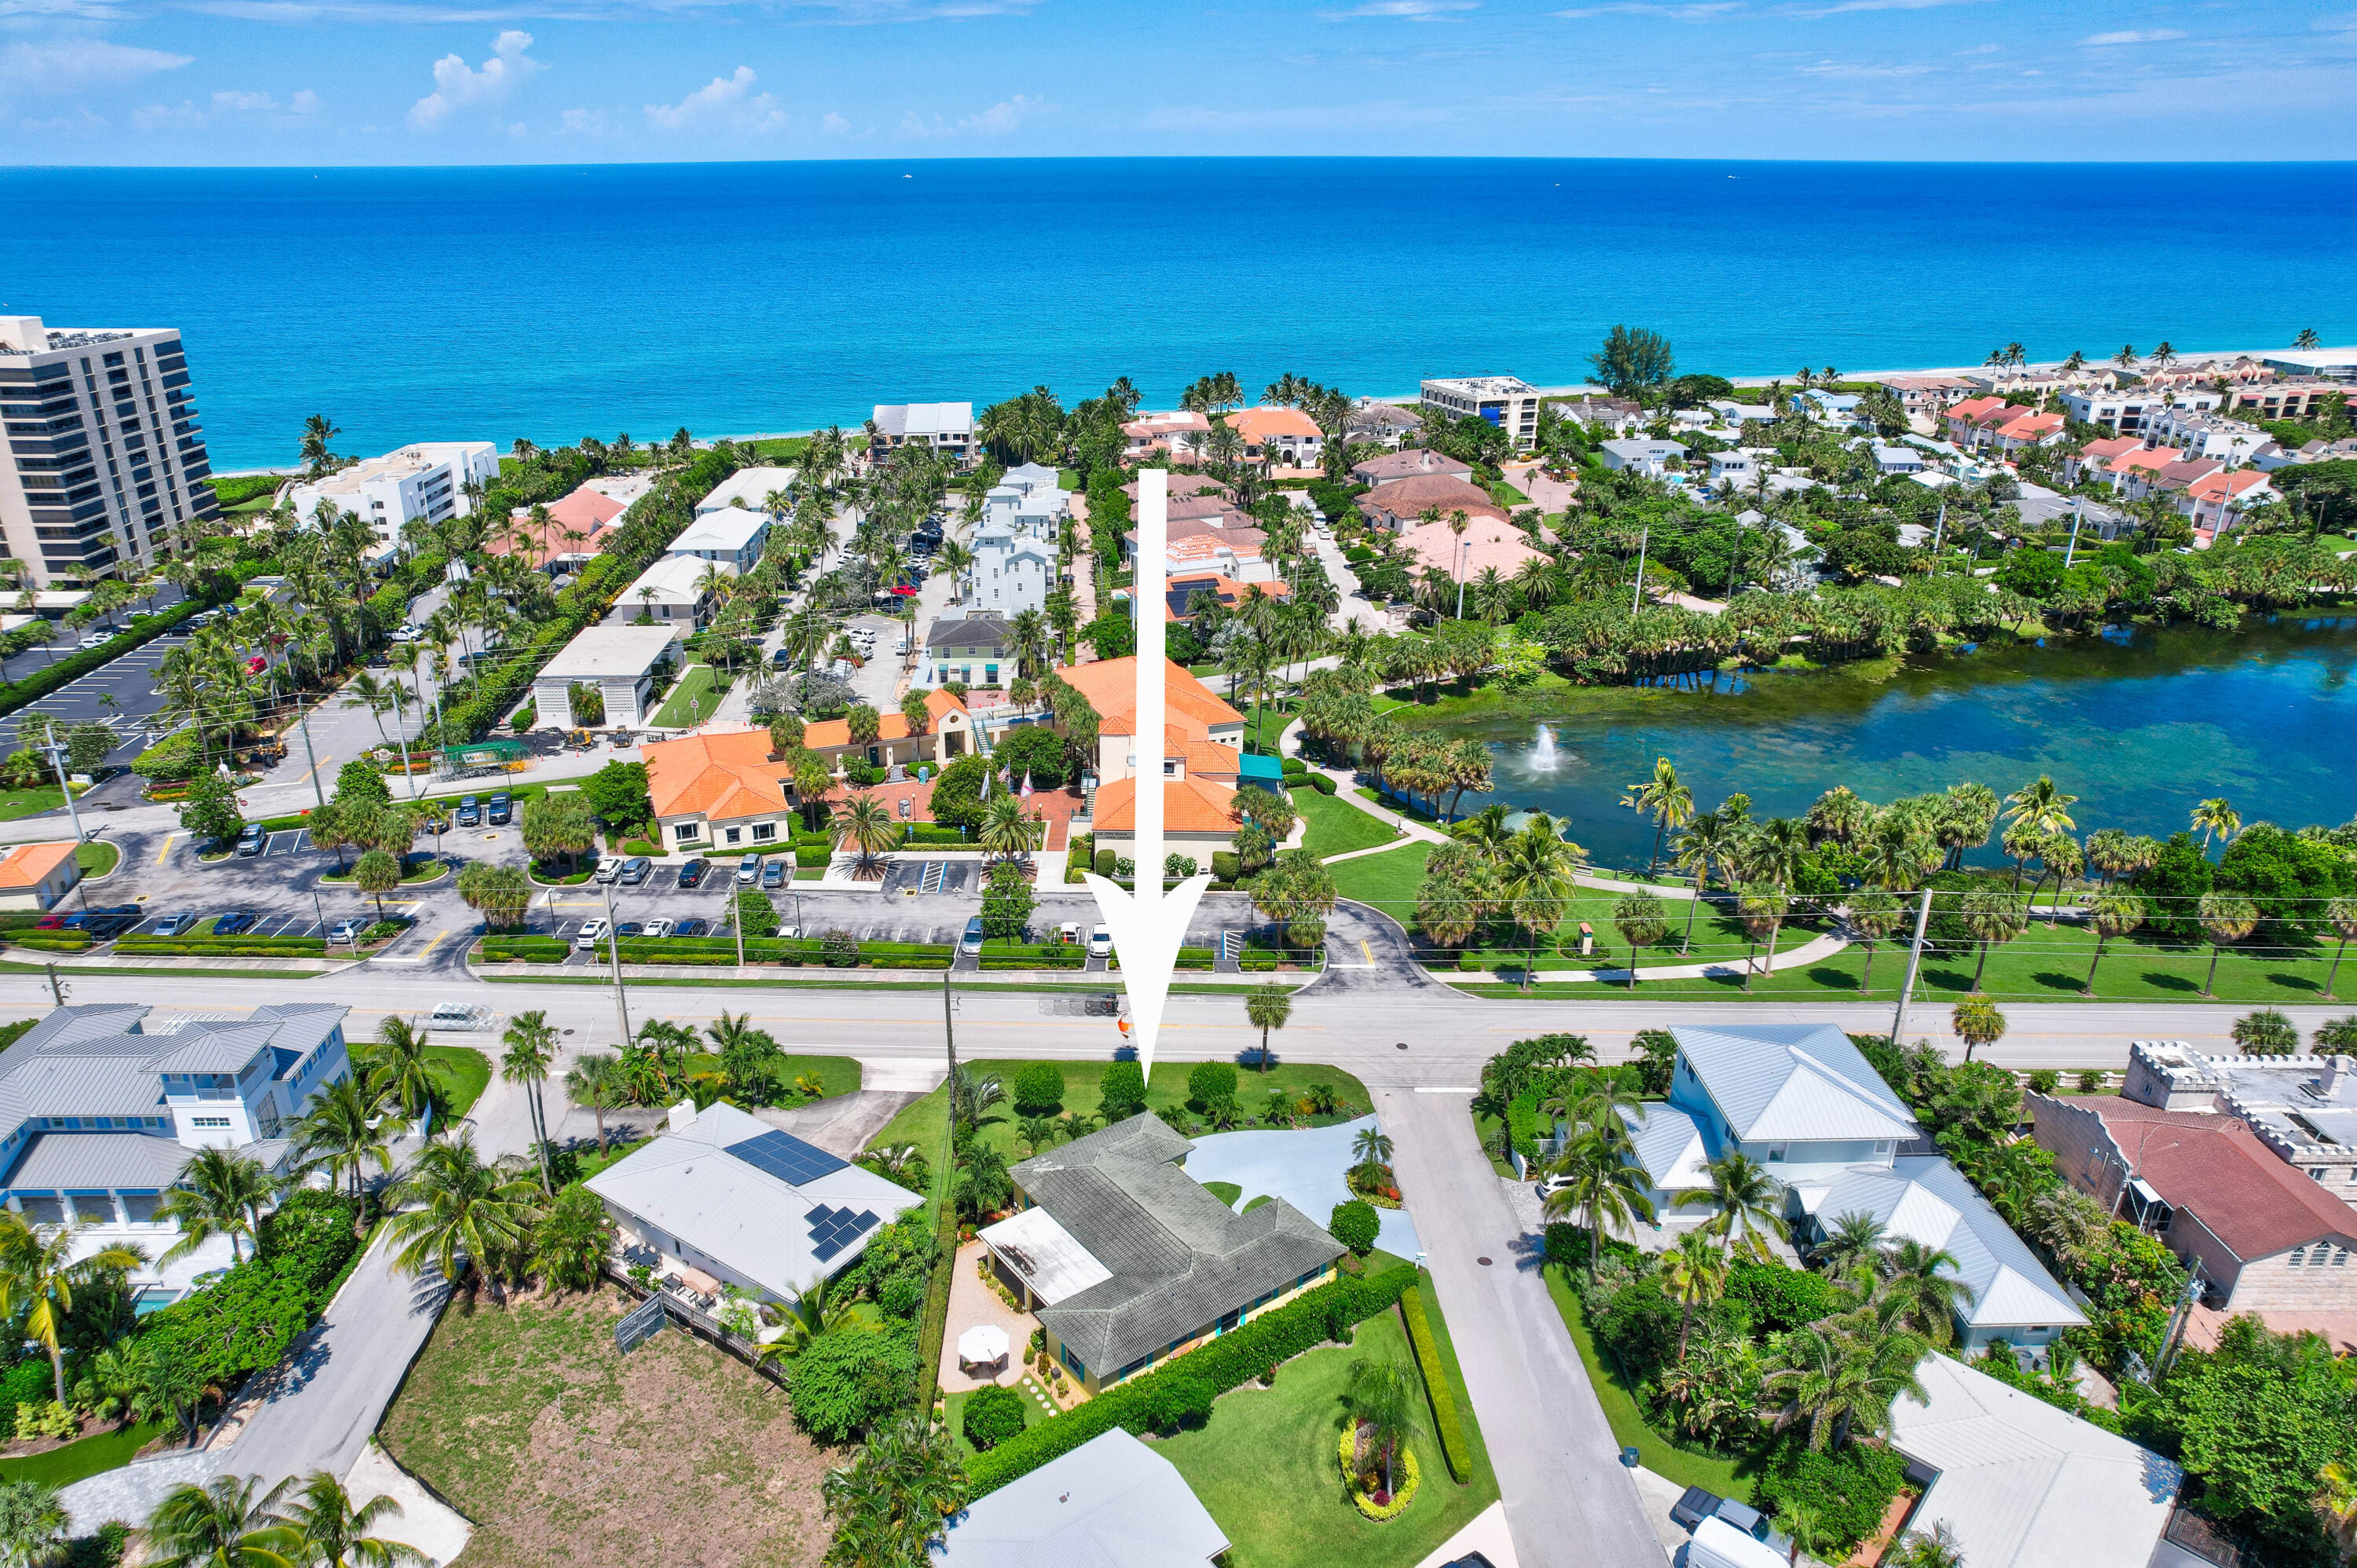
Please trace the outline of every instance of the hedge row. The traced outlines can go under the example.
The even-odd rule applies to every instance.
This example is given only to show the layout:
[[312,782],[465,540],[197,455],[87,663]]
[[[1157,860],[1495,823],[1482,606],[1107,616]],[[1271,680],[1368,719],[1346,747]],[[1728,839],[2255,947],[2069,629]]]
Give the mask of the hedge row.
[[[174,628],[207,606],[201,600],[185,599],[161,613],[134,617],[127,629],[94,650],[79,650],[17,681],[0,686],[0,714],[15,711],[81,676]],[[264,571],[264,564],[257,563],[238,569],[238,582]]]
[[1064,1414],[1052,1417],[969,1461],[967,1469],[974,1497],[985,1495],[1117,1426],[1140,1434],[1168,1425],[1170,1412],[1197,1402],[1176,1384],[1207,1385],[1213,1396],[1233,1390],[1281,1362],[1330,1341],[1346,1341],[1351,1326],[1392,1307],[1415,1281],[1415,1270],[1401,1266],[1372,1279],[1342,1277],[1187,1353],[1157,1370],[1128,1380]]
[[34,950],[59,952],[78,952],[85,950],[92,945],[93,939],[79,931],[50,930],[14,931],[7,933],[5,940],[13,945]]
[[1450,1475],[1460,1485],[1468,1481],[1471,1473],[1469,1450],[1448,1377],[1418,1288],[1411,1287],[1403,1293],[1400,1303],[1409,1338],[1432,1404],[1440,1445]]
[[524,937],[521,938],[486,938],[482,943],[480,956],[486,961],[533,961],[563,962],[572,950],[572,943],[562,939]]
[[979,961],[979,968],[984,971],[1059,971],[1080,970],[1085,967],[1085,957],[1071,958],[1040,955],[1028,957],[996,958],[985,957]]
[[319,937],[190,935],[186,937],[128,935],[116,940],[115,950],[120,953],[204,955],[208,954],[319,956],[325,952],[325,940]]
[[175,1348],[185,1364],[203,1381],[227,1385],[247,1373],[275,1364],[330,1296],[346,1263],[358,1249],[350,1201],[332,1193],[308,1188],[295,1191],[261,1224],[258,1251],[203,1287],[139,1321],[137,1336]]

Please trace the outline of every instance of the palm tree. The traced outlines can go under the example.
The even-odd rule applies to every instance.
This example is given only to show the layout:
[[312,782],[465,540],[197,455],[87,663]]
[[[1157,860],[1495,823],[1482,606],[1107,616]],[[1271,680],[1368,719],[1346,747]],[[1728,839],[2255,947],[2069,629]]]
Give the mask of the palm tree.
[[2327,907],[2324,918],[2327,924],[2339,938],[2339,946],[2329,972],[2323,999],[2327,1001],[2336,1000],[2334,990],[2338,969],[2350,941],[2357,937],[2357,898],[2344,896],[2331,900]]
[[863,874],[874,869],[879,857],[899,841],[899,832],[888,808],[866,790],[853,792],[835,811],[830,822],[838,849],[848,847],[856,854],[859,869]]
[[1352,1423],[1369,1450],[1381,1455],[1386,1494],[1395,1494],[1396,1461],[1412,1427],[1415,1396],[1413,1380],[1405,1365],[1394,1359],[1363,1357],[1353,1359],[1342,1400],[1346,1419]]
[[1709,1207],[1715,1210],[1701,1229],[1727,1240],[1730,1248],[1764,1262],[1770,1255],[1765,1236],[1787,1239],[1790,1228],[1781,1214],[1784,1185],[1746,1155],[1731,1151],[1706,1165],[1706,1187],[1675,1193],[1673,1202],[1677,1208]]
[[1865,891],[1852,896],[1848,907],[1848,922],[1862,939],[1866,952],[1861,994],[1871,995],[1871,969],[1877,943],[1891,935],[1906,918],[1907,909],[1896,897],[1886,891]]
[[30,1224],[16,1214],[0,1211],[0,1319],[14,1320],[21,1313],[23,1338],[41,1344],[52,1360],[55,1398],[62,1404],[66,1398],[60,1336],[72,1311],[74,1292],[93,1283],[103,1273],[132,1269],[146,1261],[139,1249],[124,1243],[103,1246],[79,1260],[74,1258],[78,1231],[67,1223],[52,1227]]
[[242,1262],[242,1240],[256,1237],[263,1208],[273,1194],[270,1177],[261,1163],[217,1146],[199,1149],[184,1167],[178,1183],[156,1204],[156,1219],[178,1224],[181,1237],[158,1261],[165,1263],[193,1253],[216,1235],[225,1235],[231,1240],[233,1262]]
[[283,1480],[257,1498],[259,1483],[254,1477],[220,1475],[201,1486],[188,1482],[173,1488],[155,1509],[143,1533],[148,1548],[147,1563],[155,1568],[302,1568],[306,1561],[298,1532],[282,1520],[279,1498],[292,1480]]
[[68,1538],[69,1516],[55,1487],[29,1478],[0,1479],[0,1564],[7,1568],[37,1568],[56,1562]]
[[1699,1230],[1684,1232],[1663,1258],[1662,1275],[1672,1297],[1682,1308],[1676,1360],[1684,1361],[1692,1317],[1697,1306],[1708,1306],[1725,1294],[1728,1274],[1728,1256],[1711,1236]]
[[1043,819],[1026,814],[1020,796],[1002,794],[994,796],[984,807],[984,820],[975,838],[984,852],[1012,861],[1021,859],[1039,848],[1043,840],[1047,826]]
[[304,1172],[325,1171],[332,1187],[347,1184],[356,1202],[355,1232],[364,1226],[365,1205],[362,1172],[371,1163],[387,1175],[394,1165],[392,1149],[397,1132],[393,1117],[384,1114],[383,1096],[368,1091],[357,1075],[347,1075],[330,1083],[315,1097],[292,1129],[294,1144]]
[[1017,1122],[1017,1133],[1024,1140],[1031,1155],[1036,1155],[1050,1144],[1055,1137],[1057,1130],[1056,1118],[1036,1115],[1023,1118]]
[[1893,1568],[1964,1568],[1964,1555],[1953,1530],[1945,1520],[1934,1520],[1929,1531],[1919,1530],[1909,1531],[1889,1559]]
[[1975,1050],[2002,1037],[2007,1028],[2007,1021],[1990,998],[1975,991],[1959,1001],[1952,1010],[1951,1020],[1955,1032],[1966,1043],[1966,1061],[1972,1060]]
[[832,1280],[822,1273],[797,1294],[794,1301],[785,1304],[786,1322],[780,1336],[761,1345],[757,1354],[758,1360],[791,1359],[821,1336],[847,1326],[855,1321],[855,1303],[846,1296],[834,1294]]
[[477,1270],[490,1283],[495,1301],[505,1302],[498,1273],[502,1262],[522,1249],[534,1215],[533,1195],[512,1155],[484,1163],[469,1132],[462,1132],[457,1138],[427,1144],[410,1176],[396,1187],[393,1201],[400,1208],[387,1223],[396,1265],[414,1276],[430,1267],[456,1286]]
[[2129,934],[2144,922],[2147,909],[2144,898],[2125,889],[2107,888],[2096,894],[2089,902],[2089,923],[2098,938],[2083,993],[2093,995],[2093,982],[2108,940]]
[[432,1112],[445,1096],[432,1058],[425,1054],[430,1047],[430,1031],[416,1027],[405,1015],[389,1015],[381,1022],[377,1041],[363,1051],[370,1090],[393,1102],[412,1122],[423,1119],[430,1137]]
[[2040,835],[2074,829],[2076,823],[2067,811],[2079,797],[2061,791],[2049,776],[2042,775],[2031,783],[2008,795],[2006,815],[2010,822],[2027,823],[2030,829]]
[[1678,867],[1694,877],[1697,896],[1691,901],[1680,956],[1689,951],[1693,922],[1703,902],[1700,893],[1711,884],[1714,867],[1723,870],[1734,851],[1737,836],[1734,823],[1719,810],[1695,814],[1674,842]]
[[2028,925],[2027,903],[2015,894],[1987,889],[1966,893],[1960,902],[1960,918],[1968,933],[1977,941],[1979,952],[1971,989],[1978,990],[1990,945],[2007,943],[2021,934]]
[[1648,875],[1658,868],[1663,843],[1666,832],[1682,827],[1695,816],[1692,790],[1679,780],[1670,758],[1659,757],[1651,779],[1628,785],[1620,804],[1654,818],[1657,832],[1648,867]]
[[545,1010],[534,1009],[515,1015],[502,1036],[507,1048],[501,1061],[501,1079],[526,1085],[544,1193],[554,1196],[549,1154],[549,1137],[543,1090],[554,1058],[558,1031],[548,1020]]
[[2213,995],[2215,972],[2223,945],[2243,940],[2255,929],[2262,917],[2255,902],[2237,893],[2214,891],[2201,896],[2197,906],[2198,918],[2212,946],[2212,959],[2202,993],[2205,998]]
[[963,1509],[968,1494],[967,1480],[955,1455],[951,1433],[924,1414],[912,1412],[874,1427],[848,1467],[829,1471],[823,1483],[823,1507],[835,1530],[829,1560],[848,1568],[893,1568],[925,1564],[944,1536],[944,1522]]
[[1553,933],[1567,911],[1577,860],[1583,852],[1559,836],[1556,822],[1544,811],[1534,813],[1527,825],[1512,838],[1500,862],[1498,873],[1509,913],[1527,937],[1529,956],[1523,972],[1523,987],[1527,992],[1535,965],[1536,950],[1542,936]]
[[356,1508],[343,1486],[328,1471],[314,1470],[277,1517],[298,1537],[301,1561],[308,1568],[432,1568],[433,1558],[409,1544],[371,1533],[383,1520],[401,1517],[404,1509],[392,1497],[381,1495]]
[[1544,1204],[1550,1219],[1576,1212],[1584,1216],[1589,1233],[1588,1273],[1592,1283],[1598,1272],[1601,1238],[1607,1224],[1626,1229],[1641,1219],[1651,1224],[1656,1215],[1649,1193],[1649,1180],[1641,1167],[1625,1160],[1617,1142],[1592,1130],[1567,1141],[1563,1154],[1546,1170],[1556,1184]]
[[1261,1068],[1265,1075],[1269,1069],[1270,1058],[1269,1035],[1271,1030],[1282,1030],[1289,1020],[1291,993],[1288,988],[1275,983],[1264,983],[1246,992],[1245,1002],[1248,1024],[1262,1031]]
[[1878,1274],[1885,1257],[1886,1230],[1882,1221],[1867,1212],[1847,1212],[1837,1217],[1833,1226],[1813,1250],[1815,1259],[1824,1263],[1829,1273],[1848,1278],[1864,1270],[1868,1279]]
[[1393,1140],[1377,1127],[1371,1126],[1362,1129],[1354,1136],[1351,1150],[1356,1164],[1352,1172],[1370,1184],[1379,1180],[1393,1158],[1394,1148]]
[[2218,797],[2201,800],[2190,811],[2190,827],[2201,832],[2203,850],[2207,851],[2214,835],[2222,843],[2231,841],[2241,830],[2241,818],[2225,797]]
[[1853,1336],[1813,1326],[1797,1329],[1786,1337],[1783,1365],[1768,1376],[1768,1386],[1788,1391],[1779,1425],[1797,1421],[1807,1423],[1810,1448],[1823,1452],[1835,1436],[1846,1436],[1854,1427],[1878,1433],[1888,1426],[1890,1406],[1901,1392],[1925,1398],[1914,1370],[1928,1348],[1921,1339],[1904,1333]]
[[565,1082],[568,1099],[591,1110],[596,1122],[600,1156],[608,1151],[607,1128],[603,1119],[606,1111],[624,1103],[625,1085],[616,1054],[597,1053],[581,1056],[565,1076]]
[[1969,1306],[1976,1301],[1976,1293],[1957,1275],[1958,1263],[1951,1252],[1904,1236],[1886,1251],[1886,1275],[1873,1299],[1877,1318],[1887,1327],[1894,1325],[1943,1348],[1953,1341],[1953,1320],[1960,1306]]

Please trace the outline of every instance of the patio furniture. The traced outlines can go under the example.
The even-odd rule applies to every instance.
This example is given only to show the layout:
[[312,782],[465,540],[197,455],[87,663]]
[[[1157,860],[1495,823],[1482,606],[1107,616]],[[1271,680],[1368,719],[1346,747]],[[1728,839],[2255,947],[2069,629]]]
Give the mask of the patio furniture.
[[957,1345],[960,1369],[971,1373],[999,1373],[1006,1370],[1010,1342],[1006,1330],[996,1326],[985,1324],[970,1328],[960,1336]]

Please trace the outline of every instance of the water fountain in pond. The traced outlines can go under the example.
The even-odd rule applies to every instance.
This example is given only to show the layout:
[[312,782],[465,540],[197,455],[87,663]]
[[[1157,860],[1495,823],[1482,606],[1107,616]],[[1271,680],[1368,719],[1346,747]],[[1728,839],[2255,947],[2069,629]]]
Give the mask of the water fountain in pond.
[[1555,734],[1548,725],[1542,724],[1537,725],[1534,744],[1529,760],[1529,768],[1535,772],[1554,772],[1558,765],[1559,757]]

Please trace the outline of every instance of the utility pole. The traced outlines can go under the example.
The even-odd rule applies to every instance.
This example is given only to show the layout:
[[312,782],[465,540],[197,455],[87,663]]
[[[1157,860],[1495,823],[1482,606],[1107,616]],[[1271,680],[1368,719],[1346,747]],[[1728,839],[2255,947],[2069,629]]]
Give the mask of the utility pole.
[[742,902],[745,890],[738,889],[732,892],[730,919],[736,940],[737,966],[741,969],[745,964]]
[[1935,536],[1933,547],[1933,569],[1936,573],[1944,532],[1944,519],[1946,505],[1944,499],[1940,505],[1935,530]]
[[[47,747],[57,772],[73,831],[77,858],[84,835],[71,788],[67,777],[64,746],[55,739],[53,731]],[[85,881],[77,865],[76,886],[84,912],[89,908]]]
[[619,951],[619,940],[613,908],[612,883],[602,884],[607,922],[607,936],[608,941],[621,1045],[627,1047],[633,1038],[628,1015],[624,983]]
[[1635,615],[1642,606],[1642,581],[1651,526],[1647,526],[1641,533],[1641,550],[1632,596],[1631,615]]
[[1921,893],[1907,972],[1895,1011],[1891,1036],[1893,1047],[1902,1047],[1913,987],[1918,978],[1933,891],[1927,887]]
[[56,963],[52,961],[46,965],[48,978],[51,987],[55,1004],[60,1007],[65,1006],[68,989],[59,980]]
[[953,955],[950,966],[943,970],[943,994],[945,1037],[949,1068],[949,1115],[953,1163],[958,1107],[958,1067],[954,1041],[953,1007],[951,975],[955,960]]
[[2066,549],[2065,569],[2069,569],[2072,564],[2083,515],[2083,498],[2073,498],[2073,521],[2069,543]]
[[303,706],[298,697],[298,727],[305,746],[307,761],[310,766],[309,777],[315,789],[315,802],[323,810],[326,803],[319,778],[319,770],[307,729],[307,709]]

